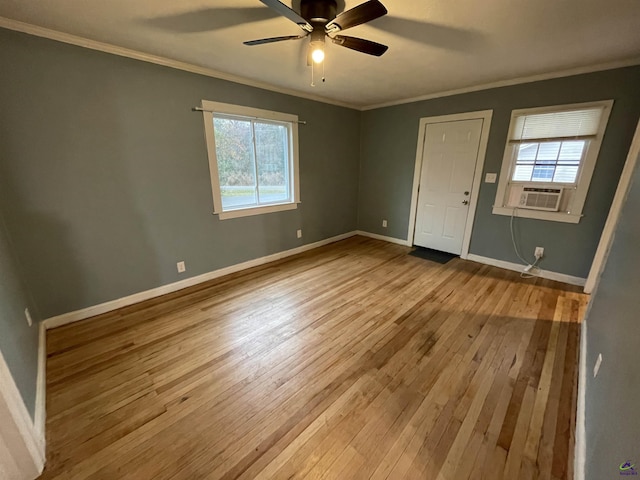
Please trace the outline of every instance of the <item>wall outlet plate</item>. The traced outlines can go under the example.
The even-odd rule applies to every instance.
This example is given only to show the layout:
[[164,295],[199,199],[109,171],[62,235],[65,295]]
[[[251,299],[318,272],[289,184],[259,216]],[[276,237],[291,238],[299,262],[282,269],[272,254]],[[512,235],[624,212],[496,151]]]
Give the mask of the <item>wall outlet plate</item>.
[[177,269],[178,273],[182,273],[186,271],[186,266],[184,261],[179,261],[181,262],[177,262]]
[[383,228],[387,228],[387,220],[385,219],[386,220],[382,220],[382,226]]
[[297,234],[297,238],[302,238],[302,230],[300,229],[298,229],[296,233]]
[[29,309],[30,308],[25,308],[24,312],[25,314],[26,319],[29,326],[32,326],[33,322]]
[[497,173],[487,173],[485,177],[485,183],[496,183],[497,179]]
[[543,257],[544,255],[544,247],[537,247],[535,248],[534,257],[538,259]]

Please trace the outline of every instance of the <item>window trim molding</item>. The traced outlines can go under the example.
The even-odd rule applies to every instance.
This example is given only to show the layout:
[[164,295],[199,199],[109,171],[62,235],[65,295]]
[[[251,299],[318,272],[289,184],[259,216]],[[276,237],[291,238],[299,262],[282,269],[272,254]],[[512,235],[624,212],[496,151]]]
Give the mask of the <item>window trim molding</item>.
[[[211,185],[212,186],[213,214],[218,215],[220,220],[264,214],[296,209],[300,203],[299,160],[298,115],[284,113],[238,105],[202,100],[203,116]],[[289,174],[292,188],[292,201],[258,206],[253,206],[224,211],[222,207],[222,201],[216,152],[215,137],[213,125],[213,112],[281,122],[291,123],[291,141],[289,154],[291,159],[291,166]]]
[[[609,119],[610,114],[615,100],[604,100],[599,101],[557,105],[512,110],[510,120],[509,128],[505,144],[503,157],[492,214],[512,216],[517,211],[517,217],[529,218],[578,224],[583,215],[583,210],[590,184],[600,152],[600,148]],[[505,204],[507,191],[510,182],[510,174],[513,160],[512,155],[512,146],[510,141],[515,125],[515,118],[523,115],[558,112],[593,107],[602,107],[603,111],[596,138],[591,140],[583,163],[580,168],[579,175],[571,203],[571,212],[552,212],[510,207]],[[567,186],[559,183],[515,182],[529,185],[548,186],[567,188]]]

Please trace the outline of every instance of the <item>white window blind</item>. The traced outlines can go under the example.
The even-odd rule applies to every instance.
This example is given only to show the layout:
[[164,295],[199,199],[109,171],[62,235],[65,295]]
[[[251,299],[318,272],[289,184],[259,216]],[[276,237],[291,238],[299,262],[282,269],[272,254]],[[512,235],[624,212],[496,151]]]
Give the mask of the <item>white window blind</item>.
[[536,114],[522,115],[515,118],[515,123],[510,140],[514,143],[533,140],[539,141],[544,140],[558,140],[596,137],[603,111],[602,107],[584,109],[568,111],[562,111]]

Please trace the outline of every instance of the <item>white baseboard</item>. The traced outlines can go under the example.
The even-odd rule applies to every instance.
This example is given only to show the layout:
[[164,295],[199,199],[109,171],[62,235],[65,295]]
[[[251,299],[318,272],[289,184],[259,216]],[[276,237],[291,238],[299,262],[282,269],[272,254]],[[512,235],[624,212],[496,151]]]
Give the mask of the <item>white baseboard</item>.
[[380,240],[388,242],[405,246],[411,246],[412,242],[405,240],[398,239],[394,237],[391,237],[359,230],[355,232],[358,235]]
[[237,264],[166,285],[100,304],[46,319],[42,322],[47,330],[106,313],[114,310],[180,290],[214,279],[250,268],[258,266],[307,251],[332,243],[354,236],[358,233],[353,231],[316,242]]
[[575,447],[574,456],[574,480],[585,480],[586,448],[586,396],[587,360],[587,320],[582,321],[581,329],[579,363],[578,382],[577,412],[576,419]]
[[8,452],[11,458],[14,469],[18,468],[18,473],[26,478],[35,478],[43,471],[45,460],[45,445],[44,436],[39,435],[1,352],[0,353],[0,442]]
[[[491,258],[469,253],[466,259],[472,261],[510,270],[518,272],[523,272],[525,266],[520,264],[510,262]],[[586,278],[577,277],[560,273],[545,270],[541,270],[537,275],[535,275],[543,278],[570,284],[580,286],[585,286]]]
[[38,366],[36,392],[34,422],[34,426],[40,438],[45,439],[46,409],[46,362],[47,358],[46,347],[46,328],[43,322],[40,322],[39,327],[38,362]]

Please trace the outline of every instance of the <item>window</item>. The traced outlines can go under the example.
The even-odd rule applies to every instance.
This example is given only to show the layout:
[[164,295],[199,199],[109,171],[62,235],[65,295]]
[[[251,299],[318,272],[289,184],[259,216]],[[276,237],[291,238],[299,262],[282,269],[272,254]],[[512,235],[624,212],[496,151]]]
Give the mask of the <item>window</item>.
[[515,168],[513,169],[512,182],[544,182],[573,184],[577,182],[579,168],[586,148],[586,140],[578,140],[576,141],[538,142],[534,143],[523,143],[518,146],[515,152]]
[[298,117],[294,115],[214,102],[202,101],[213,195],[214,211],[222,219],[295,209],[299,200],[298,163]]
[[517,207],[518,216],[576,223],[580,220],[584,203],[613,101],[605,101],[586,104],[549,107],[513,111],[493,213],[511,215]]

